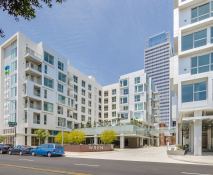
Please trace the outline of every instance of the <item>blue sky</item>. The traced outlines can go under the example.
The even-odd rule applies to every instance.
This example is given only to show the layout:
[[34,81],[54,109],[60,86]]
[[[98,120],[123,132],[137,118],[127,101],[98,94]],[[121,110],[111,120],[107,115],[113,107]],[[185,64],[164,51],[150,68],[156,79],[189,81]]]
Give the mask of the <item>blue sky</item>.
[[91,75],[95,77],[97,82],[103,86],[115,83],[117,83],[120,76],[129,73],[139,70],[144,69],[144,56],[145,42],[149,37],[164,31],[170,31],[171,39],[173,38],[173,0],[69,0],[61,5],[53,3],[53,8],[49,9],[44,4],[42,9],[36,9],[36,18],[30,21],[30,22],[20,18],[20,22],[16,22],[13,17],[7,14],[7,12],[0,11],[0,26],[5,32],[5,38],[0,38],[0,45],[17,32],[19,31],[38,44],[42,40],[57,51],[69,59],[71,65],[86,75]]

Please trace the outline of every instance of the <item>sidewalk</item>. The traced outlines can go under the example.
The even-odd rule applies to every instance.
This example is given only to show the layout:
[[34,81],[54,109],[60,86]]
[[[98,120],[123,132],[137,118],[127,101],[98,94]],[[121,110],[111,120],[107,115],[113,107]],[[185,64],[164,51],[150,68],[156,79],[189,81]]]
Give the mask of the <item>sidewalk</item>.
[[189,162],[198,164],[213,165],[213,152],[203,152],[203,155],[201,156],[195,156],[190,152],[186,152],[188,153],[184,156],[177,156],[173,155],[167,156],[170,158],[174,160],[181,161],[188,163]]

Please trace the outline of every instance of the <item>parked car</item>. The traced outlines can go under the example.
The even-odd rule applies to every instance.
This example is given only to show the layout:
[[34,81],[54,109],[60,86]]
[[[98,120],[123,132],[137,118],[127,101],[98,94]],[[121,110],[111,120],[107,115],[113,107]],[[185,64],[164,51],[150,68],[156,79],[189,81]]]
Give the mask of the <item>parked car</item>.
[[0,154],[7,153],[10,148],[13,148],[13,145],[11,144],[0,144]]
[[8,155],[17,154],[21,155],[25,154],[29,154],[30,152],[33,148],[33,147],[26,145],[18,145],[13,148],[10,148],[8,152],[10,154]]
[[64,154],[65,154],[64,151],[64,147],[62,145],[53,143],[48,143],[50,144],[42,144],[37,147],[36,148],[31,150],[30,153],[32,156],[41,155],[45,155],[49,157],[56,155],[61,156]]

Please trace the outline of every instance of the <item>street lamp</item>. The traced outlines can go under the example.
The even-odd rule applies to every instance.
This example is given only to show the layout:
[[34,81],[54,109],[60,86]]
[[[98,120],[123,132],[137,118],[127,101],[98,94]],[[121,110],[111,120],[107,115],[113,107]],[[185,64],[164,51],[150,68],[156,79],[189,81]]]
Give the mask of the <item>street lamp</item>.
[[63,145],[63,120],[62,122],[62,147]]

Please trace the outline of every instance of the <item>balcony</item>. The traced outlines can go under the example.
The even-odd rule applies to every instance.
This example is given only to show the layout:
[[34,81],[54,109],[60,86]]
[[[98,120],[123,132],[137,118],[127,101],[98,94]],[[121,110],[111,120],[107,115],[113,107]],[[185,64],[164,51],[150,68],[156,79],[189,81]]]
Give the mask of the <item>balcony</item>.
[[67,74],[68,78],[69,78],[73,81],[74,80],[73,75],[72,73],[68,72]]
[[74,98],[74,94],[68,91],[67,96],[73,98]]
[[34,119],[33,122],[35,124],[40,124],[40,120]]
[[151,107],[155,110],[158,110],[159,108],[159,106],[152,105],[154,106]]
[[34,76],[41,76],[41,65],[37,65],[32,63],[33,62],[30,62],[26,63],[26,65],[25,72]]
[[42,56],[36,52],[29,48],[27,48],[25,52],[25,58],[28,60],[33,62],[34,63],[38,64],[42,62]]
[[42,80],[37,77],[36,78],[31,76],[26,76],[25,81],[28,80],[26,81],[31,81],[40,85],[42,85]]
[[33,94],[38,97],[40,97],[40,92],[36,91],[34,91]]
[[74,84],[73,84],[69,82],[67,83],[68,87],[68,88],[73,89],[74,89]]
[[158,117],[159,115],[157,112],[153,111],[152,110],[152,114],[154,117]]

